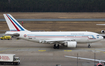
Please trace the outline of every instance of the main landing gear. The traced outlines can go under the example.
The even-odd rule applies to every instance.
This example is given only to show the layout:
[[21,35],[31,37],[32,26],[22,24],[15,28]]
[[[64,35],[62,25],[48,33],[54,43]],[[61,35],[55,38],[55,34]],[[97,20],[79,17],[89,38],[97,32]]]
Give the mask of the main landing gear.
[[54,49],[59,49],[59,44],[54,44],[54,48],[53,46]]
[[88,48],[91,48],[90,44],[88,44]]

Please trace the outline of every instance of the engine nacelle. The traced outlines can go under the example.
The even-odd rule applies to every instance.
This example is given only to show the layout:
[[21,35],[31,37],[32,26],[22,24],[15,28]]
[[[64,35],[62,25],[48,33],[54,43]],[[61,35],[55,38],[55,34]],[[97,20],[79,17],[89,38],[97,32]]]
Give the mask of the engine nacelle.
[[101,30],[101,33],[105,33],[105,31],[103,30]]
[[69,47],[74,48],[76,47],[77,43],[76,41],[67,41],[66,43],[65,41],[65,46]]

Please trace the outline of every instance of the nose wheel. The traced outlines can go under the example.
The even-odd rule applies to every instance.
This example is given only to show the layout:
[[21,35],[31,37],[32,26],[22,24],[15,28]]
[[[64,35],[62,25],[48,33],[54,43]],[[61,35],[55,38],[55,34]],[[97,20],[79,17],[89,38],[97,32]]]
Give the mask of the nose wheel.
[[59,49],[59,44],[54,44],[54,48],[53,46],[54,49]]
[[88,48],[91,48],[90,44],[88,44]]

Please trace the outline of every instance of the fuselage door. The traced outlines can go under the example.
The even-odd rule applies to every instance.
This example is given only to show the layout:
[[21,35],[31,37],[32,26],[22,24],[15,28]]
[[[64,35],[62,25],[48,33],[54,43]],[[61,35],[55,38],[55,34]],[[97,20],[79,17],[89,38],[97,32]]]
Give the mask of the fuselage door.
[[88,36],[89,39],[93,39],[93,37],[92,36]]

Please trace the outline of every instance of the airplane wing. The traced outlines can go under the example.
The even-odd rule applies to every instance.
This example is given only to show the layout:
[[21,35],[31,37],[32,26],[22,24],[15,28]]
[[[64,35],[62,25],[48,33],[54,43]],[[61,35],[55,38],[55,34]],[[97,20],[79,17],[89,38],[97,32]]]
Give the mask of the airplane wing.
[[48,40],[40,41],[41,43],[45,43],[54,44],[54,46],[57,46],[55,45],[60,46],[56,44],[58,44],[68,47],[75,48],[77,46],[77,42],[75,40],[71,39],[56,39],[58,40],[54,39],[55,40]]
[[[105,62],[105,60],[101,60],[88,58],[78,57],[78,59],[87,60],[100,62]],[[64,57],[73,58],[77,59],[77,57],[73,56],[66,56]]]
[[68,41],[76,41],[73,39],[54,39],[56,40],[52,39],[54,40],[44,40],[47,42],[57,42]]
[[76,41],[73,39],[55,39],[51,40],[40,40],[40,42],[45,43],[64,43],[66,41]]

